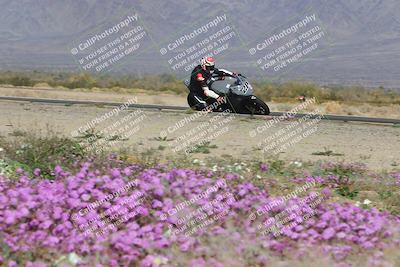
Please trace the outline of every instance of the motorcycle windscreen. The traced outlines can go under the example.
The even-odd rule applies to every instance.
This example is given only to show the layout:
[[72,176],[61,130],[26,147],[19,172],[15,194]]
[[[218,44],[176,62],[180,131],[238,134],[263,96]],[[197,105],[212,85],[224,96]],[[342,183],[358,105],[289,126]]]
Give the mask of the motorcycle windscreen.
[[210,89],[211,89],[218,94],[226,94],[228,93],[230,88],[235,85],[236,79],[232,77],[228,77],[228,76],[223,80],[217,80],[212,83]]

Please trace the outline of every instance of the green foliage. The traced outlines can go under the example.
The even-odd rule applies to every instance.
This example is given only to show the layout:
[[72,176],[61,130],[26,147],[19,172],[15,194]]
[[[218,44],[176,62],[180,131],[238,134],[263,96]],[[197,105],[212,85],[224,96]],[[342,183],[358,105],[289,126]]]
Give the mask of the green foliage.
[[30,168],[29,167],[16,161],[14,161],[6,159],[0,159],[0,175],[8,177],[13,178],[15,177],[16,171],[19,168],[21,168],[26,170]]
[[355,189],[351,189],[349,185],[342,185],[344,186],[340,186],[335,190],[337,194],[341,195],[342,196],[350,199],[354,199],[358,195],[359,191]]
[[325,165],[321,174],[324,175],[328,174],[329,175],[335,175],[341,177],[350,177],[356,175],[363,175],[366,171],[366,166],[362,164],[352,163],[354,164],[338,163],[333,163],[335,164],[330,164],[326,166]]
[[385,199],[384,200],[383,205],[384,203],[384,210],[388,210],[391,213],[395,215],[400,215],[400,200],[398,191],[397,194],[393,194],[392,192],[388,193],[384,196],[381,195],[381,197]]
[[337,178],[339,178],[337,182],[337,186],[335,190],[336,193],[342,196],[347,198],[352,199],[356,198],[359,193],[359,191],[358,189],[354,189],[355,187],[355,181],[351,181],[349,177],[345,176],[340,176]]
[[210,142],[204,142],[204,144],[196,144],[190,151],[190,153],[198,153],[209,154],[211,148],[217,148],[217,146],[215,145],[210,145]]
[[327,148],[324,148],[324,151],[317,152],[313,152],[312,155],[330,156],[342,156],[345,154],[337,153],[333,152],[332,150],[328,150]]
[[269,169],[271,172],[279,174],[283,174],[285,169],[285,161],[280,159],[271,159],[267,161],[269,168]]
[[383,199],[387,199],[393,196],[393,192],[391,191],[378,191],[379,196]]
[[168,141],[166,142],[170,141],[172,141],[175,139],[171,138],[167,138],[167,136],[163,136],[165,137],[157,136],[159,137],[156,137],[149,140],[162,141]]
[[4,138],[0,139],[0,146],[5,150],[6,158],[2,165],[8,165],[4,168],[14,170],[18,167],[20,167],[26,171],[31,172],[38,167],[41,170],[42,176],[50,179],[53,177],[52,173],[56,165],[61,164],[64,166],[72,165],[75,161],[81,158],[85,155],[84,150],[77,141],[67,138],[55,136],[41,137],[28,133],[27,133],[17,139],[11,140]]
[[85,140],[90,144],[92,144],[105,137],[99,132],[97,132],[94,128],[90,128],[86,130],[80,135],[76,136],[76,139],[81,139]]

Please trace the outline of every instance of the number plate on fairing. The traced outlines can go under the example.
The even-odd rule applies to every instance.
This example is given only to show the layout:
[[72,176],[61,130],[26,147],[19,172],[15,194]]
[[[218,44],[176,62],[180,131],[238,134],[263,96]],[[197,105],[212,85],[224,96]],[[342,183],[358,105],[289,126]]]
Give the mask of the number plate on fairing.
[[248,82],[247,81],[243,83],[238,90],[240,91],[244,94],[248,93],[247,92],[250,88],[250,86]]

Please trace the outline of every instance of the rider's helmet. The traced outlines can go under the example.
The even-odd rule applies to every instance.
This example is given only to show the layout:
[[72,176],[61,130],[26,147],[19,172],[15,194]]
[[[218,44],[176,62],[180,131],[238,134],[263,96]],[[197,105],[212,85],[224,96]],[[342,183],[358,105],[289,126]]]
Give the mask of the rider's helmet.
[[206,58],[202,58],[200,64],[203,70],[211,74],[214,72],[215,61],[213,57],[204,57]]

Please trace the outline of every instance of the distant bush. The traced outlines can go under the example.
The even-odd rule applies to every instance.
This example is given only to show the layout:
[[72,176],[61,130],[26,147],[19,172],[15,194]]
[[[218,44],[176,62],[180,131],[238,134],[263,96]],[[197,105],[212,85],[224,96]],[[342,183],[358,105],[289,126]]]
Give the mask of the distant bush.
[[85,73],[86,74],[82,74],[76,75],[69,77],[69,78],[66,83],[65,83],[61,85],[71,89],[78,88],[90,88],[97,87],[97,83],[95,79],[95,78],[90,75]]
[[0,83],[3,84],[10,84],[16,86],[32,86],[34,85],[34,81],[29,77],[27,75],[13,74],[6,74],[0,76]]

